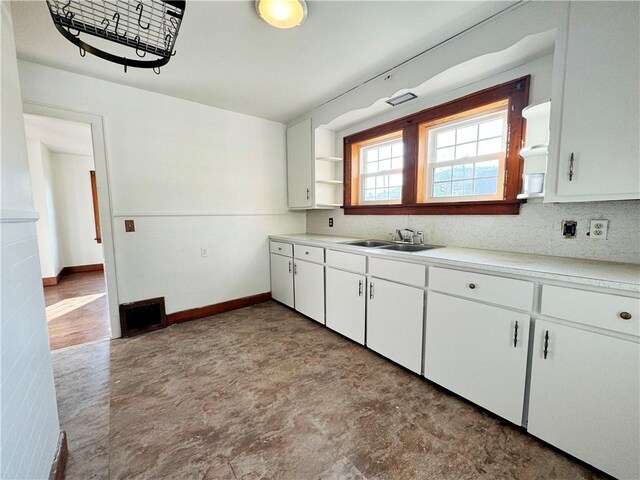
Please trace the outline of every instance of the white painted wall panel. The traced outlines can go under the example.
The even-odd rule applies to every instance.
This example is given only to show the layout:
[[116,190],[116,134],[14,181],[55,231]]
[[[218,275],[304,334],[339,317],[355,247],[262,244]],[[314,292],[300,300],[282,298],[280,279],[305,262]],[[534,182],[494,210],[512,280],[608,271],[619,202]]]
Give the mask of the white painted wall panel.
[[0,459],[0,479],[47,479],[55,452],[59,429],[54,382],[48,341],[35,221],[16,222],[16,210],[23,210],[26,217],[32,210],[32,202],[28,162],[14,44],[8,1],[0,5],[2,26],[1,30],[2,120],[2,208],[0,215]]

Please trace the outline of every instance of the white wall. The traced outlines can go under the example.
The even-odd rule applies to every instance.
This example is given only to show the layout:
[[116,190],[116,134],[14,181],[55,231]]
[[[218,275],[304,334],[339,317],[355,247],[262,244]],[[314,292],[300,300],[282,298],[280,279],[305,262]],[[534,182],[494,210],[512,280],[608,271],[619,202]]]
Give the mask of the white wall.
[[[269,271],[266,234],[305,231],[305,213],[292,213],[287,210],[284,128],[282,124],[103,81],[26,62],[19,62],[24,101],[102,115],[104,122],[108,172],[113,215],[119,303],[123,303],[159,295],[165,296],[168,313],[269,291]],[[136,220],[136,233],[124,233],[124,221],[127,217]],[[208,248],[208,257],[201,257],[201,248]]]
[[0,3],[1,16],[1,134],[2,142],[0,151],[2,192],[0,196],[0,390],[0,479],[47,479],[54,458],[59,430],[56,401],[44,308],[44,299],[41,281],[35,221],[38,217],[33,208],[21,98],[10,13],[8,3]]
[[53,191],[50,153],[46,146],[36,139],[27,139],[27,145],[29,161],[29,167],[33,192],[34,206],[39,215],[39,219],[36,224],[37,228],[38,247],[42,277],[55,277],[63,267],[58,246],[58,232],[56,222],[56,215]]
[[95,241],[96,236],[93,211],[93,204],[90,177],[90,171],[95,169],[93,157],[89,156],[58,153],[53,153],[51,157],[52,183],[55,200],[54,206],[61,262],[61,267],[98,264],[103,262],[103,255],[102,246]]

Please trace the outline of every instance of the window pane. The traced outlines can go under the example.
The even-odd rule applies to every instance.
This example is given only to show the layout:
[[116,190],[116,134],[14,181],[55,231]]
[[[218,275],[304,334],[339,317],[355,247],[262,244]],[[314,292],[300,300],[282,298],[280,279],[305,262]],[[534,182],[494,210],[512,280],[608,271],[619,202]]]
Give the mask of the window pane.
[[374,173],[378,171],[378,162],[372,162],[366,164],[366,173]]
[[388,198],[388,190],[386,189],[376,189],[376,200],[387,200]]
[[479,125],[475,124],[470,126],[461,128],[456,130],[456,144],[472,142],[477,140],[477,134],[478,126]]
[[451,180],[451,167],[442,167],[438,168],[434,168],[433,171],[433,176],[434,182],[438,182]]
[[375,199],[375,190],[373,189],[368,189],[366,190],[365,191],[365,201],[374,201]]
[[451,183],[447,182],[443,182],[445,183],[434,183],[433,188],[433,197],[447,197],[451,195]]
[[402,169],[403,165],[403,157],[396,157],[392,159],[392,169]]
[[489,161],[479,162],[475,164],[475,177],[498,177],[498,172],[499,160],[491,160]]
[[402,182],[403,178],[402,179],[402,174],[391,174],[389,177],[389,184],[391,187],[402,186]]
[[494,177],[495,178],[484,178],[475,180],[475,194],[478,195],[497,194],[498,179]]
[[456,181],[452,182],[451,196],[473,195],[473,180],[466,180],[464,181]]
[[366,162],[377,161],[378,159],[378,149],[376,148],[370,148],[366,150]]
[[366,177],[365,182],[365,189],[368,189],[375,188],[375,177]]
[[382,160],[378,162],[378,171],[382,172],[383,171],[387,171],[391,169],[391,160],[387,160]]
[[437,148],[440,148],[454,145],[455,141],[455,129],[450,131],[445,132],[437,134]]
[[469,163],[470,164],[458,165],[453,166],[453,180],[469,179],[473,179],[474,165],[475,164]]
[[379,159],[387,159],[391,158],[391,146],[392,145],[389,144],[382,146],[379,149]]
[[497,119],[491,121],[480,124],[479,129],[479,138],[484,139],[492,137],[497,137],[503,135],[503,119]]
[[437,151],[437,155],[436,160],[437,162],[453,160],[454,158],[455,148],[453,147],[449,147],[445,148],[439,149]]
[[395,157],[402,157],[403,155],[403,143],[399,141],[392,144],[392,156]]
[[386,176],[377,176],[375,177],[376,183],[376,187],[379,188],[386,187]]
[[457,159],[476,156],[476,142],[456,146],[455,158]]
[[478,155],[489,154],[499,152],[503,150],[502,143],[502,137],[498,137],[491,139],[485,140],[478,142]]
[[395,200],[399,200],[401,197],[401,187],[397,187],[393,188],[390,188],[389,191],[389,199]]

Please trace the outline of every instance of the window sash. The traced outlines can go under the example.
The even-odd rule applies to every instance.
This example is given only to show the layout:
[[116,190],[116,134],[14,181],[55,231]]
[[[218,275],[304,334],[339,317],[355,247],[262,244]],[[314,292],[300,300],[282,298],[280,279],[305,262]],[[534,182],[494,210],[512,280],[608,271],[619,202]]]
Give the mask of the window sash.
[[[373,139],[369,142],[364,143],[358,147],[359,167],[359,203],[363,205],[390,205],[402,203],[402,195],[403,181],[399,187],[401,191],[400,198],[396,199],[370,200],[366,200],[365,194],[366,190],[371,190],[366,188],[367,178],[383,176],[389,177],[394,174],[403,174],[403,168],[395,168],[375,171],[377,172],[366,172],[368,162],[366,160],[367,151],[374,149],[379,149],[386,146],[391,146],[396,143],[402,143],[402,133],[400,132],[390,138],[377,140]],[[385,161],[388,160],[392,165],[392,159],[397,158],[392,155],[381,160]],[[388,190],[398,187],[387,185],[386,187],[379,187]],[[404,168],[404,150],[403,148],[402,160]],[[376,162],[380,162],[379,158]]]

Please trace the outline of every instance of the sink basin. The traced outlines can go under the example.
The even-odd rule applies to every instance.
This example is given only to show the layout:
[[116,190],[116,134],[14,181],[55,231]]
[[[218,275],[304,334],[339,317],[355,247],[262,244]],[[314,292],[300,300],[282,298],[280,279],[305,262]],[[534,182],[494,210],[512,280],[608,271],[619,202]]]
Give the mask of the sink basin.
[[393,246],[392,242],[380,240],[373,240],[370,239],[366,240],[360,240],[343,242],[343,244],[348,245],[364,247],[371,248],[387,246]]
[[436,248],[440,247],[433,245],[424,245],[402,244],[391,244],[393,245],[382,246],[381,249],[398,251],[409,252],[417,252]]

